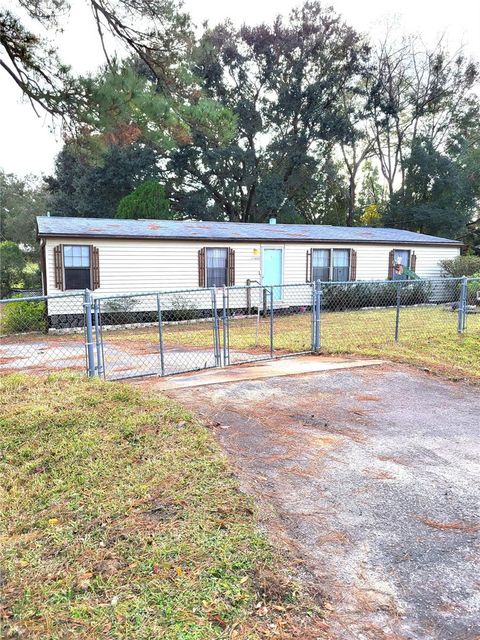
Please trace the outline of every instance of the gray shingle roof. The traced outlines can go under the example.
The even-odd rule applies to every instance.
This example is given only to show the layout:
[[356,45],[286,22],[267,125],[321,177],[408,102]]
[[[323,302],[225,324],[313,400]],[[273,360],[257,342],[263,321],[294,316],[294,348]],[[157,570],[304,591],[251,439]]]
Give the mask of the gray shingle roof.
[[199,221],[145,220],[127,220],[92,218],[56,217],[38,216],[37,223],[39,236],[96,238],[130,238],[176,240],[196,240],[211,241],[310,242],[369,243],[398,244],[409,244],[462,245],[458,241],[391,228],[345,227],[325,225],[272,224]]

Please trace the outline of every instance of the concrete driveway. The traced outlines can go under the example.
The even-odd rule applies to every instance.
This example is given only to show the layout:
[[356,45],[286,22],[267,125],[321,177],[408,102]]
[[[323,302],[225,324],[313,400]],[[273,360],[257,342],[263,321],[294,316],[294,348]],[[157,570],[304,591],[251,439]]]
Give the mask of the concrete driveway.
[[480,638],[480,389],[433,378],[409,367],[390,365],[233,382],[166,391],[207,419],[236,468],[244,489],[258,500],[264,525],[275,542],[289,549],[302,568],[306,581],[313,581],[324,594],[332,638],[365,639],[471,640]]

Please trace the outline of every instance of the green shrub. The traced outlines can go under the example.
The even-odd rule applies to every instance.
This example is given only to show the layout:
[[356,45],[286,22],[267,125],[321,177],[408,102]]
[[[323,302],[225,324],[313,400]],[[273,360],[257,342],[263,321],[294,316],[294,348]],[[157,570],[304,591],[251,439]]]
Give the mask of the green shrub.
[[368,307],[374,307],[395,306],[397,299],[397,287],[401,286],[401,305],[407,305],[420,304],[428,301],[431,289],[430,283],[417,280],[409,281],[403,280],[398,282],[378,283],[326,284],[322,284],[322,305],[324,309],[335,310],[340,310],[356,309]]
[[134,297],[127,297],[123,298],[119,297],[106,300],[103,306],[104,311],[110,313],[127,313],[133,311],[138,302]]
[[195,319],[199,317],[199,311],[187,296],[176,295],[171,302],[171,310],[166,315],[168,320],[169,319],[178,321]]
[[480,256],[470,255],[465,255],[463,256],[457,256],[456,258],[449,260],[444,260],[440,261],[440,265],[443,271],[445,276],[452,277],[472,276],[476,273],[480,272]]
[[117,210],[116,217],[122,219],[174,219],[174,213],[170,208],[170,204],[165,195],[165,189],[157,182],[153,180],[148,180],[141,184],[131,193],[120,200]]
[[41,301],[39,302],[22,300],[17,302],[8,303],[2,305],[1,312],[0,324],[2,332],[6,334],[20,333],[45,330],[45,316],[46,310],[45,303]]
[[470,280],[467,285],[467,302],[470,304],[480,304],[480,272],[475,273],[470,276],[476,280]]
[[42,289],[42,285],[40,268],[38,264],[30,262],[26,264],[26,266],[23,272],[23,287],[27,289]]

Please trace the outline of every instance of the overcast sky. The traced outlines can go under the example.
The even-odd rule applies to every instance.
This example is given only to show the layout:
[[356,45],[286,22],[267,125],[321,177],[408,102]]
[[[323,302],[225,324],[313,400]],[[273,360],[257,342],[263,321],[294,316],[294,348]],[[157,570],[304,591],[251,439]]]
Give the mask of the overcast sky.
[[[480,0],[389,0],[332,0],[324,4],[331,4],[352,26],[377,38],[384,32],[386,23],[396,22],[404,33],[419,33],[426,43],[431,43],[445,33],[451,49],[464,45],[468,53],[480,60]],[[18,175],[48,173],[52,171],[54,158],[61,146],[59,136],[50,130],[50,120],[45,117],[37,117],[29,105],[23,103],[19,92],[4,72],[0,68],[0,120],[2,124],[0,138],[0,168]],[[212,25],[227,18],[238,24],[245,22],[251,24],[270,20],[279,13],[286,14],[299,2],[292,0],[242,0],[233,4],[223,0],[185,0],[185,8],[189,11],[197,25],[206,20]],[[75,71],[82,73],[94,70],[103,60],[90,13],[83,0],[71,0],[73,11],[63,33],[57,40],[62,59],[73,67]],[[4,2],[0,1],[0,6],[16,6],[14,2]]]

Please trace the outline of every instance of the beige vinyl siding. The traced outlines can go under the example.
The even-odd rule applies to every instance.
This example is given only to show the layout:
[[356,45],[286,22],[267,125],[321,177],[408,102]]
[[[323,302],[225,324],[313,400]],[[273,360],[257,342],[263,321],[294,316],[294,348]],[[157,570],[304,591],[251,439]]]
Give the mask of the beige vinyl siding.
[[100,288],[95,291],[100,294],[117,293],[125,293],[133,291],[156,291],[166,289],[185,289],[198,287],[198,250],[203,247],[232,247],[235,251],[236,284],[244,284],[248,278],[258,278],[260,274],[260,258],[255,259],[253,249],[259,245],[240,243],[215,243],[195,242],[92,239],[86,240],[48,239],[46,245],[46,269],[49,294],[61,293],[55,286],[53,258],[53,247],[59,244],[92,244],[99,249],[100,275]]
[[285,247],[285,271],[284,275],[286,283],[304,282],[306,274],[306,253],[307,249],[324,248],[354,248],[357,253],[357,280],[386,280],[388,276],[388,267],[390,251],[395,248],[415,251],[417,258],[416,272],[419,277],[432,278],[441,276],[440,260],[455,258],[460,252],[459,248],[455,247],[429,246],[385,245],[371,244],[367,245],[313,244],[309,245],[288,243]]
[[[46,266],[48,295],[62,294],[55,286],[53,248],[59,244],[90,244],[99,248],[100,276],[100,287],[95,293],[107,294],[194,288],[198,287],[198,250],[203,247],[232,247],[235,251],[235,285],[240,286],[246,284],[247,279],[261,281],[261,244],[226,242],[191,242],[146,240],[84,239],[60,239],[48,238],[46,242]],[[394,248],[415,250],[417,257],[417,274],[421,277],[438,277],[441,271],[439,264],[441,260],[455,257],[460,252],[458,247],[391,245],[366,244],[362,245],[306,243],[295,243],[277,244],[269,243],[262,246],[283,248],[284,254],[283,264],[284,284],[306,283],[306,251],[313,248],[354,248],[357,252],[357,280],[386,280],[388,273],[389,252]]]

